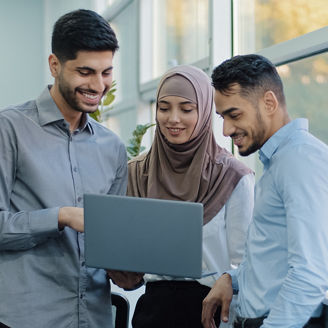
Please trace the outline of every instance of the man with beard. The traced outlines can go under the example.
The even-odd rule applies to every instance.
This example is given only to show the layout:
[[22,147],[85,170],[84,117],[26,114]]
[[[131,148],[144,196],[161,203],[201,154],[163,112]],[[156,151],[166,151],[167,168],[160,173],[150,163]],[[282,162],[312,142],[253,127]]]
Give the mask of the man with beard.
[[127,158],[124,145],[116,135],[95,121],[89,118],[88,114],[97,110],[99,103],[112,84],[113,56],[118,47],[116,36],[107,21],[93,11],[77,10],[62,16],[55,24],[52,37],[52,53],[49,57],[49,65],[54,81],[53,85],[47,87],[36,100],[5,109],[0,114],[0,264],[0,317],[1,327],[107,327],[112,327],[110,284],[105,270],[86,268],[84,258],[84,240],[83,193],[116,194],[125,194],[127,181]]
[[203,302],[202,322],[205,328],[215,328],[213,317],[217,307],[221,305],[221,320],[226,322],[229,315],[229,306],[234,291],[238,291],[237,314],[234,327],[280,327],[324,327],[320,313],[328,286],[328,226],[327,222],[328,204],[328,146],[308,132],[308,123],[306,119],[291,120],[287,112],[282,82],[273,64],[264,57],[256,55],[236,56],[222,63],[213,71],[212,80],[215,91],[216,112],[224,119],[223,134],[232,138],[241,155],[246,156],[258,150],[265,171],[256,186],[253,219],[249,227],[245,256],[238,269],[227,272],[221,276]]

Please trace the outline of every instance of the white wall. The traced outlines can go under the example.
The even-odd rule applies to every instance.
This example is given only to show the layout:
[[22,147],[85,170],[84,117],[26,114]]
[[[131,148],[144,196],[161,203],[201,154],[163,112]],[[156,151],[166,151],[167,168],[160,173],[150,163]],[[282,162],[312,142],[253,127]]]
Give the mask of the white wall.
[[47,83],[51,83],[52,79],[49,73],[47,60],[51,50],[51,36],[53,25],[58,18],[63,14],[72,10],[82,8],[95,10],[99,8],[99,3],[102,0],[55,0],[0,0],[0,40],[1,44],[0,59],[0,88],[1,92],[0,103],[0,109],[11,104],[17,104],[37,97],[41,92]]
[[43,70],[42,62],[44,61],[43,52],[44,45],[43,34],[43,0],[37,0],[27,1],[25,0],[0,0],[0,40],[1,44],[0,59],[0,88],[1,92],[0,101],[0,109],[8,105],[22,102],[29,99],[35,98],[43,88]]

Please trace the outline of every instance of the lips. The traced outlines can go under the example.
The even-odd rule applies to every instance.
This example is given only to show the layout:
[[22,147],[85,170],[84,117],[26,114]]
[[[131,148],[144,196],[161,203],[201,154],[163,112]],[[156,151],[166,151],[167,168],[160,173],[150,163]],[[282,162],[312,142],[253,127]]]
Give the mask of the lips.
[[241,147],[243,139],[244,139],[245,135],[246,134],[240,134],[232,136],[231,137],[234,143],[237,147]]
[[183,128],[177,128],[167,127],[168,130],[171,135],[176,136],[180,134],[183,130],[186,130]]
[[89,92],[79,89],[77,91],[82,97],[83,102],[87,104],[92,106],[97,105],[99,104],[101,99],[101,95],[97,94],[98,93],[93,93]]

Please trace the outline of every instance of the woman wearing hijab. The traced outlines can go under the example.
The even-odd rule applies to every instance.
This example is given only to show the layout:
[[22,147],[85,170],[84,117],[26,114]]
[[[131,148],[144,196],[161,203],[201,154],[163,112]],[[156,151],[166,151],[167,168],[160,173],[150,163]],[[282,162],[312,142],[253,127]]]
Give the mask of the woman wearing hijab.
[[[204,72],[192,66],[177,66],[167,72],[161,80],[157,92],[156,121],[156,130],[154,140],[149,152],[129,161],[129,175],[128,192],[129,196],[196,202],[202,203],[204,207],[203,230],[203,269],[218,273],[200,280],[178,279],[171,277],[146,274],[144,278],[146,285],[146,291],[138,300],[132,322],[134,328],[164,328],[202,327],[201,320],[202,302],[216,280],[222,273],[239,264],[242,258],[247,228],[252,216],[254,179],[252,172],[228,152],[216,143],[212,129],[212,115],[213,93],[210,80]],[[220,313],[217,314],[216,324],[220,322]]]

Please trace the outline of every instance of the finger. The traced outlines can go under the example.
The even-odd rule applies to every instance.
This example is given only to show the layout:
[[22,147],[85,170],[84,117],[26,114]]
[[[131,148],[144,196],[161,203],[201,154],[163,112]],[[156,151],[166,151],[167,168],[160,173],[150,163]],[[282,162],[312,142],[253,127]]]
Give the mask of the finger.
[[203,302],[202,319],[202,323],[204,328],[211,328],[213,327],[212,323],[214,314],[216,310],[217,306],[215,304],[207,302],[206,298]]
[[222,301],[221,314],[221,320],[224,322],[228,322],[229,318],[229,312],[230,306],[230,302],[226,301],[224,301],[223,303]]

